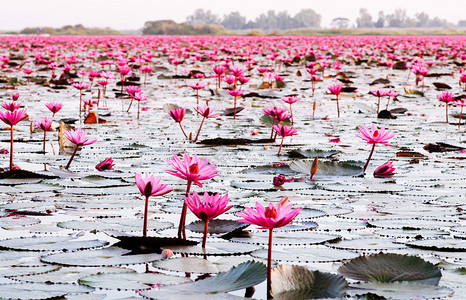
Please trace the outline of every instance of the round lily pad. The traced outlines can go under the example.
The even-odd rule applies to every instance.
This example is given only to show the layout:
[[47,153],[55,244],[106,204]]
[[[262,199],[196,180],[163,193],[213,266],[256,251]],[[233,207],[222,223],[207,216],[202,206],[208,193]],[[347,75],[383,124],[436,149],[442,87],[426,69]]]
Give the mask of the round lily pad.
[[22,216],[21,215],[18,215],[14,216],[4,217],[0,218],[0,227],[4,229],[10,229],[29,226],[40,223],[41,222],[39,219],[35,218]]
[[0,250],[0,267],[7,267],[11,266],[24,264],[28,266],[33,266],[44,265],[38,260],[41,254],[37,252],[22,251],[4,250]]
[[449,232],[441,230],[421,229],[383,229],[375,232],[378,235],[384,237],[402,238],[409,239],[417,239],[432,238],[449,235]]
[[404,245],[395,243],[387,239],[377,238],[357,238],[355,239],[343,240],[338,243],[328,244],[328,246],[333,248],[350,250],[361,251],[367,250],[374,251],[391,250],[400,249],[404,249],[407,247]]
[[[103,218],[105,219],[87,220],[76,220],[60,222],[57,225],[62,228],[78,230],[91,231],[95,230],[100,231],[113,230],[125,232],[134,232],[142,230],[143,220],[134,218],[135,219],[125,218]],[[165,222],[158,220],[148,219],[148,230],[153,231],[169,228],[173,226],[173,223]]]
[[53,284],[53,285],[41,283],[17,283],[13,284],[0,284],[0,298],[7,299],[41,299],[60,298],[65,296],[69,294],[88,293],[94,291],[94,289],[90,287],[78,285],[60,284]]
[[83,277],[99,273],[124,273],[129,272],[127,269],[111,267],[105,267],[101,268],[97,267],[60,267],[62,266],[56,268],[53,272],[48,272],[40,274],[34,274],[14,277],[14,279],[21,281],[27,282],[55,284],[78,284],[78,280]]
[[175,253],[183,254],[202,255],[242,255],[250,253],[257,250],[261,248],[260,246],[252,245],[246,245],[237,243],[223,242],[207,242],[206,247],[202,249],[201,245],[189,246],[170,246],[169,248]]
[[425,240],[413,241],[406,244],[411,247],[430,250],[439,251],[457,251],[462,252],[466,251],[466,240],[443,238],[439,238],[435,239],[429,239]]
[[[217,235],[220,234],[224,234],[235,231],[239,231],[249,226],[249,224],[238,222],[234,220],[213,219],[208,222],[208,233],[212,235],[213,234]],[[197,233],[204,233],[204,222],[199,220],[187,225],[185,228]]]
[[190,278],[153,273],[124,272],[125,273],[100,273],[92,275],[79,279],[79,283],[88,286],[101,289],[116,290],[146,290],[151,288],[154,286],[175,284],[191,282]]
[[454,291],[446,287],[412,283],[413,282],[398,282],[394,283],[360,283],[350,285],[355,289],[350,289],[346,292],[349,296],[354,297],[372,294],[389,299],[440,299],[453,295]]
[[[306,247],[295,247],[291,248],[289,247],[278,249],[272,249],[272,259],[276,261],[294,263],[298,262],[307,263],[315,263],[334,262],[357,257],[359,254],[350,251],[344,250],[335,249],[324,246],[316,245],[318,246]],[[267,259],[268,255],[268,249],[262,249],[252,253],[251,255],[258,258]]]
[[181,272],[186,273],[216,273],[228,271],[231,268],[239,264],[250,260],[250,257],[244,256],[234,256],[228,257],[221,257],[216,260],[207,259],[196,257],[181,257],[158,261],[153,263],[154,266],[160,269],[171,271]]
[[94,248],[103,246],[108,245],[108,242],[100,240],[83,240],[77,239],[73,237],[67,236],[33,236],[33,237],[9,239],[3,240],[0,241],[0,248],[3,249],[17,250],[30,251],[43,251],[78,250]]
[[456,223],[450,222],[440,221],[434,220],[412,219],[386,219],[384,220],[378,220],[368,221],[369,225],[377,227],[392,229],[438,229],[442,227],[451,227],[456,225]]
[[[275,245],[281,245],[285,246],[290,245],[292,246],[297,245],[311,245],[322,244],[326,242],[335,241],[341,238],[339,235],[334,235],[324,234],[306,231],[296,231],[294,232],[274,232],[273,237],[272,243]],[[252,234],[252,236],[248,238],[232,238],[231,241],[241,243],[245,243],[259,245],[268,245],[268,230],[263,232],[259,232]]]
[[41,261],[48,263],[58,264],[68,266],[98,267],[109,266],[117,266],[137,264],[148,263],[161,259],[163,255],[154,253],[150,254],[137,254],[131,255],[129,250],[115,247],[104,248],[104,249],[80,251],[75,252],[61,253],[46,255],[41,258]]
[[46,273],[59,269],[59,266],[47,265],[44,265],[40,266],[11,266],[2,270],[1,269],[2,276],[9,277],[19,276],[22,277],[29,275],[34,275]]

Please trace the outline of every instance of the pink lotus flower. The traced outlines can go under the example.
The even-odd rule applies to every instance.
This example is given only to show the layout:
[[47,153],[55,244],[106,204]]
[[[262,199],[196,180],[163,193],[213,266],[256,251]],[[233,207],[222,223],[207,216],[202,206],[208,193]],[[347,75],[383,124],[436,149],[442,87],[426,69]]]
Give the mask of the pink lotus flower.
[[459,120],[458,129],[460,129],[462,116],[463,111],[463,107],[465,107],[466,105],[466,101],[463,99],[458,99],[460,100],[456,100],[452,103],[457,106],[461,106],[460,115]]
[[279,156],[283,145],[284,139],[287,136],[289,136],[297,134],[297,130],[290,127],[289,128],[285,125],[277,124],[279,125],[274,125],[272,126],[275,131],[276,131],[278,135],[282,136],[282,139],[279,150],[277,154]]
[[58,102],[49,102],[45,104],[47,108],[51,111],[53,115],[52,118],[53,119],[55,114],[61,110],[63,106],[63,104]]
[[20,108],[22,104],[20,102],[12,101],[10,102],[2,102],[1,105],[3,108],[7,110],[12,112]]
[[373,172],[374,177],[390,177],[394,175],[395,168],[393,167],[393,163],[390,161],[383,164],[374,170],[374,174]]
[[141,101],[144,101],[148,99],[148,97],[142,92],[136,92],[133,98],[137,101],[138,105],[138,110],[137,119],[139,119],[140,115],[140,105]]
[[161,254],[163,258],[163,259],[167,259],[172,257],[174,254],[172,250],[170,249],[164,249]]
[[201,122],[201,123],[195,138],[194,141],[195,142],[197,141],[202,127],[204,122],[206,118],[210,118],[218,116],[218,113],[214,113],[214,109],[210,107],[207,104],[203,107],[198,106],[198,108],[194,110],[204,117],[203,118]]
[[374,90],[370,91],[370,93],[378,97],[377,111],[377,115],[379,113],[380,101],[381,97],[387,96],[388,95],[388,91],[381,89],[376,89],[378,90]]
[[15,101],[19,98],[20,94],[19,96],[19,93],[16,93],[11,95],[12,96],[12,100]]
[[207,235],[208,231],[208,222],[223,213],[230,209],[233,206],[231,205],[227,207],[229,201],[228,194],[221,197],[218,193],[214,195],[209,195],[209,193],[205,192],[202,201],[198,194],[194,191],[192,195],[185,196],[185,203],[190,210],[201,220],[203,221],[205,225],[203,238],[202,247],[205,248]]
[[14,170],[13,159],[13,126],[15,125],[22,120],[27,116],[26,112],[26,108],[21,110],[16,110],[12,112],[8,111],[3,113],[4,112],[0,112],[0,119],[5,123],[10,126],[10,164],[9,166],[10,170]]
[[368,142],[366,143],[373,145],[369,156],[364,166],[363,171],[364,173],[372,156],[376,145],[378,143],[390,146],[394,146],[390,144],[389,145],[388,140],[394,137],[396,135],[390,131],[385,131],[385,128],[383,127],[378,131],[373,123],[370,131],[366,126],[359,127],[360,133],[355,135]]
[[280,99],[286,103],[290,104],[290,113],[292,122],[292,126],[294,125],[294,121],[292,109],[292,104],[298,101],[299,101],[300,98],[296,96],[285,96]]
[[83,90],[89,88],[90,86],[90,84],[82,82],[79,82],[75,83],[70,84],[77,89],[79,90]]
[[371,129],[370,131],[366,126],[359,127],[360,133],[355,135],[368,142],[366,143],[369,144],[374,144],[378,143],[390,146],[394,146],[390,144],[389,145],[388,140],[394,137],[396,135],[390,131],[386,131],[384,127],[381,128],[379,132],[376,128],[374,124],[372,124]]
[[79,129],[73,130],[74,129],[66,130],[64,131],[64,135],[68,140],[76,145],[75,149],[71,156],[69,161],[64,169],[68,169],[76,153],[80,146],[89,145],[94,143],[98,140],[96,138],[86,139],[87,130],[82,131],[82,130],[78,128]]
[[236,113],[237,101],[237,97],[242,96],[244,93],[244,91],[236,89],[231,89],[233,90],[228,90],[228,93],[233,96],[234,96],[234,120],[236,117]]
[[113,159],[110,157],[98,163],[95,167],[98,171],[113,170],[114,164],[115,166]]
[[196,90],[197,105],[199,105],[199,90],[204,88],[208,85],[206,83],[198,82],[194,83],[196,84],[187,84],[187,85],[195,90]]
[[168,186],[169,185],[160,184],[161,179],[160,177],[154,178],[154,176],[146,174],[144,179],[140,173],[136,173],[135,177],[136,183],[140,191],[145,197],[145,204],[143,226],[143,237],[147,237],[147,229],[148,207],[149,196],[158,196],[166,194],[172,191],[173,188]]
[[238,213],[243,218],[237,221],[258,226],[262,229],[269,229],[268,261],[267,268],[267,299],[271,299],[271,277],[272,255],[272,243],[273,229],[287,225],[297,216],[302,209],[301,206],[291,211],[292,205],[286,197],[285,199],[281,201],[275,206],[271,203],[269,203],[268,207],[264,208],[260,203],[256,202],[256,209],[254,209],[246,206],[245,211]]
[[328,89],[332,94],[336,95],[337,105],[338,117],[340,117],[339,104],[339,94],[341,93],[343,85],[341,84],[335,84],[328,87]]
[[446,106],[446,121],[448,124],[448,107],[449,103],[453,101],[455,98],[453,93],[449,92],[442,92],[438,97],[439,100],[446,103],[445,108]]
[[[180,159],[173,153],[173,160],[166,161],[176,170],[165,170],[170,174],[186,180],[187,180],[187,184],[186,195],[190,195],[189,194],[192,182],[193,183],[202,188],[201,180],[210,179],[218,175],[215,164],[209,164],[208,159],[204,159],[198,158],[196,154],[192,157],[185,153],[184,156],[184,162]],[[182,210],[178,232],[178,237],[186,239],[185,228],[186,210],[188,210],[185,203]]]
[[282,186],[284,183],[293,181],[294,179],[295,178],[286,179],[286,177],[282,175],[278,175],[273,178],[273,185],[277,187]]
[[179,108],[169,111],[169,115],[177,122],[178,122],[183,133],[186,139],[188,137],[183,128],[181,124],[181,123],[184,118],[186,112],[186,108]]
[[134,85],[128,85],[125,89],[128,94],[132,97],[134,97],[135,93],[140,92],[142,89],[141,88]]
[[0,148],[0,154],[7,154],[10,152],[5,148]]
[[34,125],[44,131],[43,144],[43,151],[45,154],[46,140],[46,132],[50,129],[53,120],[47,117],[43,117],[45,118],[34,121]]

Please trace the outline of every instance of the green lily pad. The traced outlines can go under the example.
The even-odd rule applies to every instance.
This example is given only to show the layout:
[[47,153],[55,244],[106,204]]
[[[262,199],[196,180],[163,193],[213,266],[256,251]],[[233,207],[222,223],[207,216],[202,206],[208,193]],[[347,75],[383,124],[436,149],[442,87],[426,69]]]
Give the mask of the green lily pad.
[[11,229],[21,227],[32,226],[32,225],[40,223],[40,220],[35,218],[21,216],[18,215],[16,216],[1,217],[0,220],[0,227],[4,229]]
[[436,239],[429,239],[425,240],[413,241],[406,244],[409,246],[415,248],[438,251],[451,251],[466,252],[466,240],[455,239],[449,238],[438,238]]
[[[156,290],[144,291],[140,293],[141,296],[153,299],[167,298],[172,299],[183,295],[188,297],[205,296],[205,294],[220,294],[221,297],[223,293],[244,289],[258,284],[262,282],[266,279],[267,273],[265,265],[258,262],[250,261],[241,264],[224,273],[220,273],[216,276],[212,277],[192,283],[166,287],[160,287]],[[201,297],[200,299],[205,299]]]
[[139,254],[131,255],[129,250],[114,247],[104,248],[104,249],[80,251],[74,252],[61,253],[46,255],[41,258],[41,261],[48,263],[57,264],[68,266],[96,267],[111,266],[117,266],[138,264],[147,263],[162,259],[162,255],[154,253],[148,254]]
[[312,149],[308,149],[304,150],[300,148],[300,149],[291,150],[287,152],[287,155],[291,158],[316,158],[314,157],[323,158],[328,158],[332,157],[341,152],[342,151],[336,150],[328,150]]
[[274,299],[317,299],[343,297],[345,294],[348,287],[348,284],[342,276],[318,271],[310,271],[306,266],[288,265],[279,265],[272,270],[271,279],[271,292]]
[[352,284],[351,287],[355,289],[347,290],[347,294],[352,297],[368,295],[375,295],[384,299],[404,300],[405,299],[440,299],[448,297],[454,294],[454,291],[445,287],[421,284],[417,284],[412,282],[379,283],[378,283],[370,282],[372,283],[364,283]]
[[340,249],[360,251],[365,250],[377,251],[401,249],[408,248],[404,245],[395,243],[387,239],[377,238],[355,238],[357,239],[343,240],[338,243],[327,245],[330,247]]
[[[127,218],[103,218],[105,219],[87,220],[76,220],[60,222],[56,225],[59,227],[68,229],[90,231],[96,230],[99,231],[104,231],[111,230],[129,232],[138,232],[142,230],[143,220],[134,218],[135,219]],[[153,231],[165,229],[172,227],[174,223],[157,220],[149,219],[148,222],[148,230]]]
[[18,250],[29,251],[43,251],[78,250],[87,249],[106,246],[108,242],[100,240],[79,240],[74,237],[66,236],[33,236],[35,237],[22,238],[8,239],[0,241],[0,249]]
[[205,248],[202,248],[201,245],[189,246],[178,246],[162,247],[162,249],[171,249],[175,253],[197,255],[215,255],[213,256],[222,255],[242,255],[250,253],[257,250],[261,248],[261,247],[254,245],[247,245],[235,243],[225,242],[208,242]]
[[214,273],[225,272],[234,266],[239,264],[251,260],[246,256],[234,256],[230,257],[221,257],[215,261],[209,260],[203,258],[195,257],[185,257],[173,258],[165,260],[158,261],[153,263],[154,266],[158,268],[170,271],[182,272],[187,273]]
[[[208,234],[215,235],[224,234],[236,231],[240,231],[244,229],[250,225],[232,220],[212,219],[208,223]],[[204,233],[204,221],[198,220],[186,226],[186,229],[198,233]]]
[[415,281],[421,284],[437,285],[442,275],[438,267],[416,256],[380,253],[374,255],[362,256],[355,258],[341,266],[337,271],[347,278],[362,281],[388,283],[400,281]]
[[124,273],[101,273],[92,275],[79,279],[80,284],[100,289],[117,290],[147,290],[154,286],[176,284],[190,282],[192,281],[188,278],[154,273],[138,273],[134,271],[132,272],[129,271]]
[[[280,232],[276,231],[273,235],[273,239],[272,243],[275,245],[281,245],[285,246],[290,245],[292,246],[297,245],[311,245],[322,244],[326,242],[332,242],[340,239],[341,237],[338,235],[333,235],[317,233],[306,231]],[[268,245],[268,230],[263,232],[253,233],[250,238],[232,238],[231,241],[240,243],[244,243],[260,245]]]
[[[326,176],[356,176],[363,175],[363,163],[351,161],[319,161],[318,169],[315,177]],[[295,160],[288,166],[294,171],[308,175],[310,175],[311,165],[312,167],[313,160]]]
[[89,293],[95,290],[89,287],[78,285],[61,284],[57,284],[49,285],[51,284],[33,283],[17,283],[13,284],[0,284],[0,298],[5,299],[41,299],[60,298],[65,296],[69,294]]
[[[350,259],[359,256],[357,253],[349,251],[330,248],[323,246],[317,245],[319,246],[305,247],[289,247],[278,249],[272,249],[272,259],[275,261],[293,263],[297,262],[312,263],[337,262],[346,259]],[[268,249],[262,249],[252,253],[251,255],[258,258],[267,259],[268,255]]]

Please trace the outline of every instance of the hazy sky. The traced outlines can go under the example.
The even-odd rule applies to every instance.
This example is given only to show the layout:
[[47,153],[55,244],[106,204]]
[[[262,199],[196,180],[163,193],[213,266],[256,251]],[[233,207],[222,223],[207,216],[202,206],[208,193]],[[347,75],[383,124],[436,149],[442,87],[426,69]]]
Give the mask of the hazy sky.
[[0,6],[0,30],[17,30],[25,27],[42,26],[60,27],[66,25],[82,24],[87,27],[111,27],[117,29],[137,29],[142,28],[145,21],[164,19],[171,19],[181,23],[197,8],[209,10],[221,16],[232,11],[238,11],[249,20],[271,9],[278,11],[287,10],[292,16],[304,8],[311,8],[322,16],[322,27],[328,27],[332,19],[338,17],[348,17],[353,24],[361,7],[365,7],[372,14],[373,19],[377,19],[378,12],[383,9],[385,13],[392,13],[397,8],[405,8],[409,17],[414,17],[415,13],[424,11],[432,18],[436,16],[455,23],[462,19],[466,19],[465,11],[466,5],[465,0],[423,0],[390,0],[386,1],[348,0],[325,0],[321,1],[303,0],[232,0],[228,1],[216,0],[124,0],[31,0],[3,1]]

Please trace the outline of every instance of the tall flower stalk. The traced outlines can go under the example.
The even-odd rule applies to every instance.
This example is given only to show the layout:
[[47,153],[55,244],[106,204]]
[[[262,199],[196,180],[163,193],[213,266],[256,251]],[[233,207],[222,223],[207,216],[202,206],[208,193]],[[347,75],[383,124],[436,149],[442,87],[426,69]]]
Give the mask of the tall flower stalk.
[[71,142],[76,145],[76,146],[70,158],[70,159],[65,167],[65,169],[69,169],[70,165],[80,146],[89,145],[94,143],[98,140],[96,138],[86,139],[87,130],[82,131],[82,130],[78,128],[79,129],[73,130],[74,129],[64,131],[65,137]]
[[256,209],[246,207],[244,211],[238,214],[243,218],[238,220],[240,222],[259,226],[260,229],[269,229],[268,248],[267,271],[267,299],[272,299],[271,290],[271,280],[272,258],[272,249],[273,229],[287,225],[298,215],[302,208],[300,206],[292,211],[292,205],[289,200],[286,198],[275,206],[271,203],[269,203],[268,207],[264,208],[260,203],[256,202]]
[[0,112],[0,119],[5,123],[10,126],[10,153],[9,170],[13,170],[13,138],[13,126],[15,125],[26,117],[26,109],[21,109],[23,110],[16,110],[12,111]]
[[371,152],[363,168],[364,173],[370,161],[372,156],[375,149],[375,145],[379,143],[380,144],[385,144],[383,145],[394,146],[390,144],[389,145],[388,140],[394,137],[396,133],[390,133],[392,132],[387,130],[383,127],[378,131],[373,123],[370,131],[365,125],[359,128],[360,133],[355,135],[368,142],[366,144],[372,144]]

